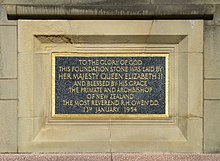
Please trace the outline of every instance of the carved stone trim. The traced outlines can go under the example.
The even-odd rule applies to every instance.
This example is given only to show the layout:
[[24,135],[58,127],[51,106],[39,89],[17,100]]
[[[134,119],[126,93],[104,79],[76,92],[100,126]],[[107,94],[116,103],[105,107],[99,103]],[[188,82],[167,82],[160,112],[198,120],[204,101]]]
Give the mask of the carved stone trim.
[[187,5],[188,4],[180,5],[173,5],[169,4],[165,5],[143,4],[129,3],[117,3],[107,4],[103,3],[97,4],[96,3],[92,4],[60,5],[6,5],[6,8],[8,19],[68,19],[212,19],[215,9],[213,5],[191,5],[193,4]]

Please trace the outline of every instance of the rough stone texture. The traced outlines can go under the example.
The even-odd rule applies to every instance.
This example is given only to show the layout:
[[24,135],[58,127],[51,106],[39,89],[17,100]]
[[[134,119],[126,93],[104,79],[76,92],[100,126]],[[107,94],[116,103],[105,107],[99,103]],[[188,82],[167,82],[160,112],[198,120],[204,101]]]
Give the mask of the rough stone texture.
[[220,100],[210,101],[211,100],[206,100],[204,103],[204,146],[205,144],[204,148],[205,152],[214,153],[220,153],[220,131],[219,127],[220,119],[219,114],[220,116]]
[[172,154],[166,153],[162,154],[152,154],[134,153],[130,153],[125,154],[119,153],[113,153],[112,160],[115,161],[151,161],[178,161],[176,160],[181,161],[215,161],[220,160],[220,155],[211,155],[205,154],[207,155],[201,154]]
[[204,98],[207,99],[220,99],[220,80],[205,80],[204,83]]
[[220,35],[220,26],[205,26],[204,35],[204,41],[205,39],[204,48],[204,69],[204,74],[205,78],[220,78],[220,57],[219,51],[220,51],[219,39]]
[[[17,101],[15,100],[0,100],[0,152],[17,152]],[[1,161],[1,157],[0,159]]]
[[112,161],[111,158],[111,154],[109,153],[80,153],[78,154],[41,154],[4,154],[0,154],[0,161],[14,160],[17,161]]
[[183,154],[157,153],[159,154],[151,153],[100,153],[95,153],[97,154],[91,153],[77,153],[75,154],[0,154],[0,161],[14,160],[19,161],[163,161],[194,161],[215,161],[220,160],[220,154],[215,154],[209,155],[211,154]]

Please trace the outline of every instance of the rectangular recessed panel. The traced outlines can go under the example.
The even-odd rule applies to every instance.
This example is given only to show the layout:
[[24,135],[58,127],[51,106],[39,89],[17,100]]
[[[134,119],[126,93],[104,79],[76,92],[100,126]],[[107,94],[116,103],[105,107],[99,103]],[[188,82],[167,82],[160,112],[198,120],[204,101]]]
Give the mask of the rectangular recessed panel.
[[168,115],[168,66],[168,54],[136,53],[52,53],[52,117],[94,117],[98,118],[109,117],[135,118],[142,117],[167,117]]

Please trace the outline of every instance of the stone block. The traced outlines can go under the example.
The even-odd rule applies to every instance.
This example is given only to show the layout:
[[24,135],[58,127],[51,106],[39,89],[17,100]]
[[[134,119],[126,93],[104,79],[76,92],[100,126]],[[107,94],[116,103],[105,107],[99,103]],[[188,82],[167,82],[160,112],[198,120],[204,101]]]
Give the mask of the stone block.
[[12,80],[8,79],[8,80],[3,79],[1,80],[0,78],[0,99],[17,99],[17,80],[15,79],[10,79]]
[[17,150],[17,101],[15,100],[0,100],[0,152],[16,152]]
[[[109,139],[109,125],[96,125],[96,128],[88,123],[84,124],[84,126],[70,125],[63,123],[57,126],[57,124],[53,125],[51,124],[47,126],[44,125],[44,119],[37,117],[39,118],[19,118],[18,145],[18,151],[21,152],[109,152],[111,151]],[[53,126],[53,128],[50,127]]]
[[205,26],[210,26],[214,25],[214,20],[213,19],[211,20],[205,20],[204,23]]
[[[188,127],[187,128],[187,137],[185,140],[180,138],[182,134],[181,131],[177,133],[177,129],[172,131],[173,133],[168,134],[168,129],[172,129],[172,126],[161,127],[159,132],[158,133],[154,133],[155,137],[159,136],[164,133],[164,139],[160,138],[152,140],[152,138],[148,137],[149,135],[155,131],[154,128],[156,127],[149,127],[152,129],[148,129],[142,125],[136,126],[136,128],[131,129],[131,128],[124,126],[118,126],[112,127],[112,144],[111,142],[112,148],[112,152],[169,152],[176,152],[174,151],[183,152],[202,152],[202,144],[201,140],[203,136],[202,129],[202,119],[200,118],[191,118],[187,120]],[[122,132],[118,133],[117,134],[117,130]],[[139,134],[140,138],[135,136],[138,136],[137,133]],[[170,141],[174,139],[175,137],[175,141]],[[179,135],[179,139],[177,136],[174,135]],[[144,136],[145,134],[145,137],[141,137]]]
[[204,42],[205,40],[204,47],[204,68],[204,74],[205,78],[220,78],[220,69],[219,71],[220,65],[220,47],[219,43],[220,31],[220,26],[205,26],[204,35]]
[[206,153],[219,153],[220,151],[220,130],[219,126],[220,120],[220,100],[206,100],[204,103],[204,149]]
[[[202,112],[202,108],[201,108],[203,103],[202,99],[203,91],[203,85],[202,87],[203,81],[203,54],[201,53],[195,53],[189,54],[183,53],[179,53],[178,58],[179,56],[179,64],[181,65],[178,69],[178,74],[182,73],[180,78],[179,76],[179,85],[178,89],[179,93],[179,104],[179,109],[178,109],[181,116],[188,116],[186,115],[193,117],[201,117],[203,116]],[[186,69],[188,69],[188,75],[186,70]],[[188,90],[186,90],[187,85],[188,86]],[[185,112],[187,106],[188,110],[186,111]],[[187,112],[187,114],[184,113]]]
[[[215,5],[215,9],[214,20],[215,25],[220,25],[220,5]],[[220,4],[220,3],[219,2],[219,4]]]
[[15,26],[0,26],[0,78],[17,78],[17,27]]
[[[140,20],[129,21],[125,20],[121,21],[102,21],[90,20],[86,21],[82,20],[66,21],[40,21],[20,20],[18,23],[19,52],[18,57],[19,101],[18,105],[19,109],[19,120],[18,151],[21,152],[125,152],[143,151],[166,152],[202,152],[202,99],[203,57],[203,21],[197,20],[187,20],[174,21],[160,20],[138,21]],[[157,118],[134,119],[127,118],[124,120],[120,118],[115,119],[105,118],[94,119],[92,118],[53,118],[50,113],[51,109],[51,53],[56,52],[75,52],[129,52],[134,51],[154,53],[162,53],[166,51],[170,53],[171,85],[170,91],[174,92],[170,96],[170,118]],[[132,40],[141,36],[145,38],[154,37],[154,42],[158,40],[159,44],[154,44],[144,41],[128,41],[117,43],[125,36],[129,36],[133,38]],[[79,35],[84,36],[90,36],[90,41],[75,42],[69,41],[65,42],[64,35],[75,36]],[[106,38],[102,36],[109,36],[114,38],[112,43],[107,42],[96,43],[93,38],[95,37]],[[174,36],[178,39],[162,43],[160,35],[169,40],[171,35]],[[179,50],[179,43],[185,39],[181,46],[183,50]],[[60,35],[60,39],[55,39],[52,35]],[[181,101],[183,95],[185,100]],[[178,87],[182,85],[182,90]],[[184,56],[184,60],[180,59]],[[183,107],[184,111],[180,110]],[[133,26],[129,28],[126,26]]]
[[204,83],[204,98],[207,99],[220,99],[220,80],[205,80]]
[[[45,69],[45,65],[43,62],[48,61],[48,65],[50,65],[47,55],[41,54],[42,55],[36,54],[36,58],[34,63],[34,56],[29,54],[23,53],[19,53],[18,55],[18,59],[19,63],[18,66],[20,70],[19,69],[18,75],[19,73],[19,78],[24,80],[25,84],[20,81],[18,83],[18,90],[19,100],[18,105],[24,104],[27,106],[19,106],[22,108],[19,108],[18,113],[19,117],[29,117],[32,115],[36,117],[36,116],[40,116],[40,114],[45,113],[42,109],[49,100],[50,103],[50,97],[46,97],[45,91],[49,88],[42,85],[42,81],[34,81],[34,79],[36,80],[37,79],[35,76],[41,77],[46,76],[47,79],[49,74],[45,75],[44,75],[46,71],[48,71],[48,67],[44,71],[43,68]],[[38,102],[38,104],[35,109],[31,108],[33,104],[34,105],[37,104]],[[32,96],[35,91],[36,94],[34,98]],[[39,59],[43,60],[44,61],[42,62],[38,62]],[[34,67],[35,71],[36,72],[32,72]],[[40,101],[39,98],[44,98]],[[42,57],[40,56],[44,56],[44,60]]]

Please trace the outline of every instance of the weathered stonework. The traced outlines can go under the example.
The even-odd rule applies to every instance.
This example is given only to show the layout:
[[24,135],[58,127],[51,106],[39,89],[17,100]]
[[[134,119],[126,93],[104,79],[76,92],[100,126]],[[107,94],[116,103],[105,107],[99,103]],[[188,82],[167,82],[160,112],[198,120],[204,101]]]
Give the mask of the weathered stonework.
[[[218,128],[220,111],[219,106],[220,97],[219,88],[220,84],[219,61],[219,40],[220,0],[178,0],[174,1],[164,0],[111,1],[85,0],[81,1],[69,0],[40,0],[36,1],[24,0],[0,0],[0,119],[0,152],[110,152],[147,152],[192,152],[219,153],[220,149],[219,143],[220,137]],[[136,121],[134,125],[128,121],[125,125],[115,121],[113,126],[103,120],[98,123],[94,121],[84,124],[79,121],[73,124],[72,120],[61,122],[50,118],[50,106],[51,88],[50,84],[44,82],[51,82],[51,58],[49,54],[53,51],[58,52],[87,51],[105,51],[110,50],[114,51],[143,51],[143,49],[149,51],[160,52],[161,50],[170,52],[175,63],[172,69],[176,76],[170,80],[177,83],[179,88],[172,86],[172,92],[177,95],[171,104],[171,115],[178,119],[171,120],[170,125],[165,128],[163,124],[152,130],[147,124],[156,124],[151,122]],[[99,25],[90,25],[91,30],[86,27],[86,23],[76,21],[20,21],[18,26],[19,19],[120,19],[129,19],[128,23],[133,22],[137,19],[148,19],[153,25],[151,30],[150,23],[138,21],[131,28],[129,24],[124,27],[117,24],[105,25],[107,21],[103,25],[101,21]],[[127,41],[131,44],[141,43],[145,45],[134,45],[128,50],[125,44],[122,49],[117,45],[113,47],[110,45],[94,47],[91,43],[91,39],[85,36],[87,34],[93,35],[92,39],[99,43],[104,40],[93,33],[96,28],[99,34],[112,35],[122,33],[122,37],[104,37],[109,44],[120,39],[122,44]],[[114,154],[113,156],[107,155],[113,160],[130,157],[126,155]],[[169,141],[161,143],[150,142],[145,138],[164,140]],[[162,18],[164,25],[171,27],[155,26]],[[189,20],[189,27],[177,19]],[[156,38],[155,34],[164,34],[160,39]],[[174,19],[175,25],[170,25],[170,19]],[[142,33],[153,34],[148,38]],[[162,44],[166,44],[159,51],[158,47]],[[63,142],[63,147],[61,151],[59,142]],[[143,34],[140,38],[131,35],[135,35]],[[137,133],[141,133],[140,138],[136,138]],[[185,26],[181,31],[176,29]],[[147,46],[146,45],[157,43],[157,45]],[[133,34],[125,37],[129,32]],[[19,51],[17,51],[17,42],[18,44]],[[84,133],[86,129],[89,134]],[[199,32],[189,32],[194,30]],[[77,35],[84,35],[83,37]]]
[[[19,118],[19,133],[18,146],[20,152],[79,152],[83,151],[90,152],[142,152],[146,151],[159,152],[191,152],[202,152],[202,122],[203,118],[202,105],[202,90],[203,66],[202,62],[203,54],[202,44],[203,36],[203,21],[168,21],[164,20],[148,21],[130,21],[126,20],[122,21],[92,20],[62,21],[36,21],[20,20],[18,23],[19,32],[18,57],[19,71],[18,76]],[[155,121],[154,119],[131,120],[123,121],[106,118],[102,119],[92,119],[92,123],[90,119],[77,119],[69,120],[64,118],[62,122],[51,117],[51,64],[52,52],[120,52],[129,52],[133,51],[140,52],[144,50],[146,52],[168,52],[170,55],[170,89],[169,118]],[[65,36],[62,39],[62,35],[80,35],[85,36],[82,42],[66,41]],[[124,43],[118,35],[131,36]],[[102,35],[106,35],[107,38],[103,38],[102,43],[97,43]],[[161,37],[154,35],[163,35],[166,43],[160,40]],[[175,41],[169,38],[170,34],[176,37]],[[144,37],[152,37],[147,43]],[[65,148],[60,148],[60,143],[65,144]],[[49,31],[47,26],[53,26]],[[170,27],[175,25],[175,30]],[[49,35],[61,35],[55,37]],[[127,26],[134,26],[128,29]],[[90,35],[89,39],[85,35]],[[191,79],[196,74],[196,78]],[[173,96],[173,92],[178,94]],[[112,38],[108,39],[108,35]],[[191,45],[193,41],[195,45]],[[157,144],[161,144],[159,148]]]

